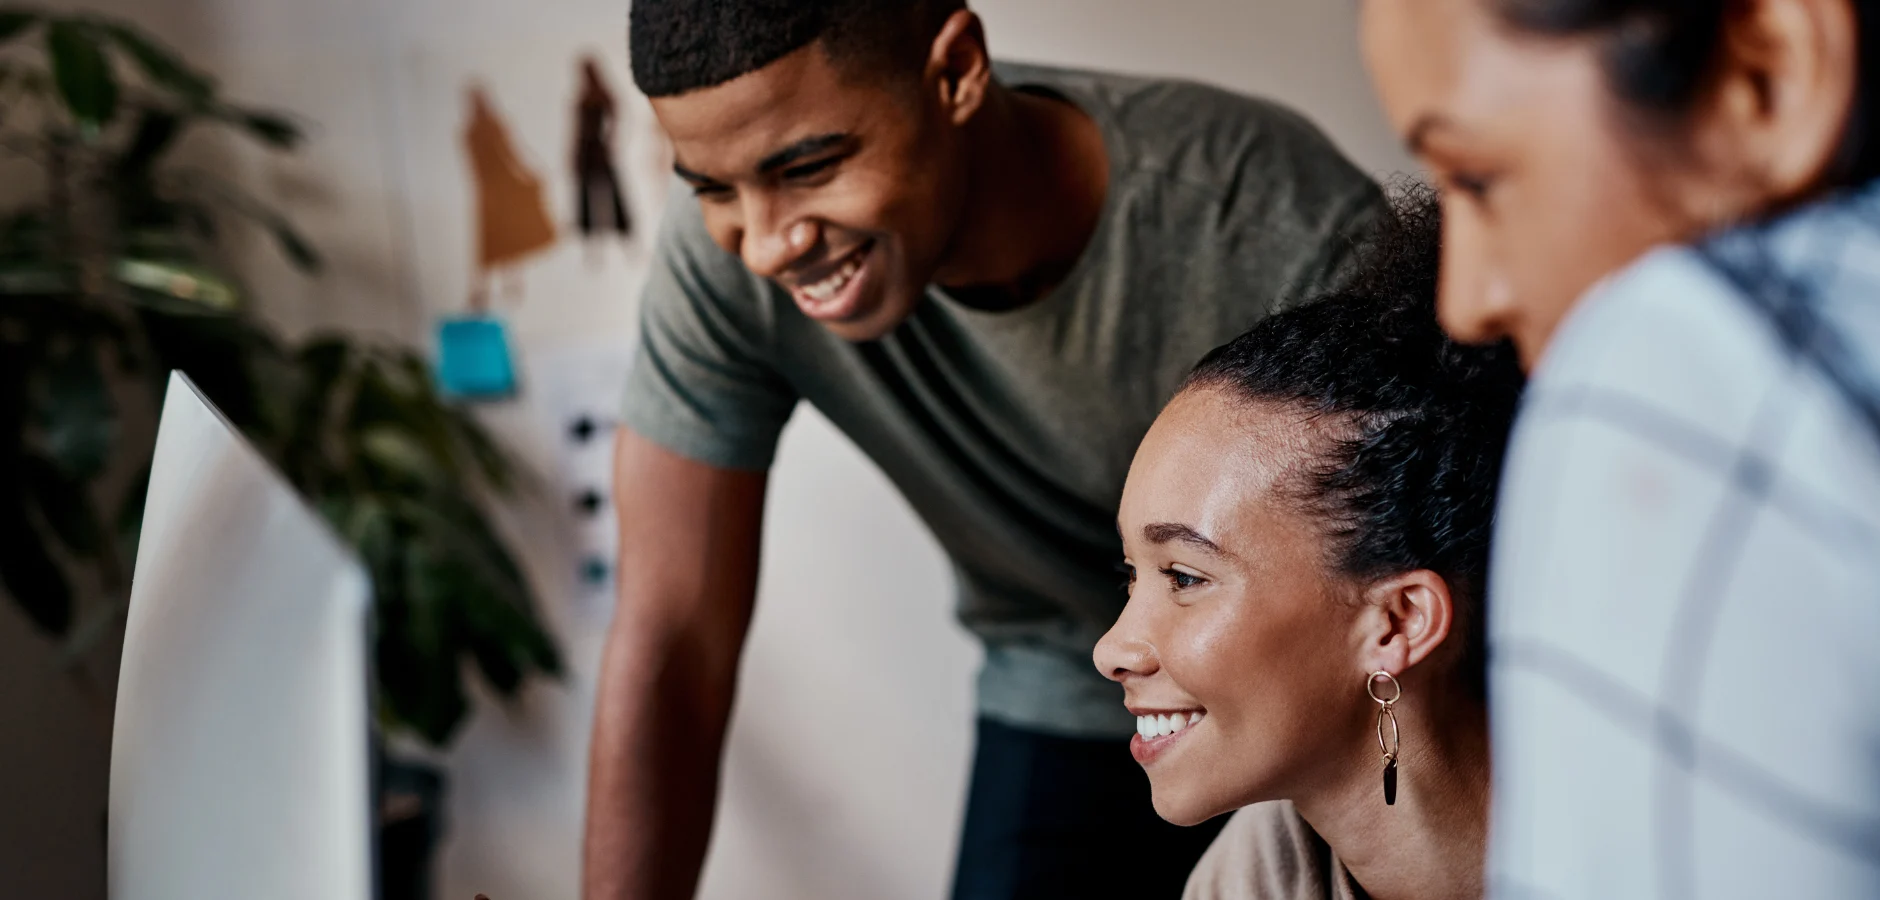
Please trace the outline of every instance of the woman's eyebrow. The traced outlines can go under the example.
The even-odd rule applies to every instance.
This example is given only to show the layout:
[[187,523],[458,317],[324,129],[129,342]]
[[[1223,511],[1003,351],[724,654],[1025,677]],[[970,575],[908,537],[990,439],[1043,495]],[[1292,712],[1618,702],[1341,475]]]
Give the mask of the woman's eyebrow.
[[1233,557],[1233,555],[1191,526],[1178,523],[1150,523],[1142,529],[1143,538],[1151,544],[1160,545],[1171,543],[1181,543],[1220,557]]

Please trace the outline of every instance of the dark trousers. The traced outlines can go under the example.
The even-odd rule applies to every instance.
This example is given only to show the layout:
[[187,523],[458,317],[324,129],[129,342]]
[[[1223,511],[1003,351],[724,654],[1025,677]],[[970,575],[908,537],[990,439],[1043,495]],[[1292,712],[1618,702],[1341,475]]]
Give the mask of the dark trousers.
[[1225,816],[1191,828],[1166,823],[1153,810],[1148,778],[1130,755],[1126,739],[1080,740],[1034,733],[980,718],[976,750],[952,900],[1031,900],[1121,898],[1132,900],[1178,900],[1191,868],[1225,822]]

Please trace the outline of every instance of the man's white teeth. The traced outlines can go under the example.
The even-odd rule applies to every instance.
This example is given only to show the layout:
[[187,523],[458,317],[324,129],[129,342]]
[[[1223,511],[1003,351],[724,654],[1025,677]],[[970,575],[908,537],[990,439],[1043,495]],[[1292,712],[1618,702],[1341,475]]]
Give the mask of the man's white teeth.
[[851,258],[829,276],[802,288],[804,295],[814,301],[821,302],[832,298],[846,286],[860,268],[861,262],[856,258]]
[[1203,710],[1190,713],[1176,713],[1138,716],[1138,734],[1144,738],[1149,739],[1174,734],[1200,721],[1204,715]]

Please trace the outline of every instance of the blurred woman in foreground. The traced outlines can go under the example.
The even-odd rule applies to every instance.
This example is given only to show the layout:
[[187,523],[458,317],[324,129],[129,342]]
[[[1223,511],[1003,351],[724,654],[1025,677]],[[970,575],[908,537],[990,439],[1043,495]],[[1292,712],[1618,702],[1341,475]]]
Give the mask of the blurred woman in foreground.
[[1496,538],[1490,640],[1495,784],[1490,893],[1542,897],[1880,897],[1880,481],[1880,117],[1880,3],[1875,0],[1363,0],[1363,47],[1388,116],[1443,187],[1446,228],[1440,315],[1459,339],[1513,338],[1533,377],[1509,458]]
[[1400,212],[1398,229],[1367,253],[1364,274],[1342,293],[1274,316],[1204,359],[1153,425],[1132,463],[1118,517],[1131,578],[1129,604],[1093,654],[1100,671],[1121,683],[1140,728],[1131,750],[1150,776],[1157,813],[1178,824],[1193,824],[1244,806],[1211,847],[1187,885],[1190,898],[1479,898],[1489,772],[1480,635],[1488,537],[1501,456],[1522,380],[1511,350],[1462,347],[1445,338],[1433,315],[1439,223],[1427,201]]

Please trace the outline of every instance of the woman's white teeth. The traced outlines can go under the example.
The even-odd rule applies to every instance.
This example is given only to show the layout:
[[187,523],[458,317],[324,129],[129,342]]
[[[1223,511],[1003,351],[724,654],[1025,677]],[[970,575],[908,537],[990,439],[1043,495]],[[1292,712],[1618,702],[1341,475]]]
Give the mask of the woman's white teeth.
[[832,298],[846,286],[860,268],[860,259],[850,258],[831,275],[819,281],[802,288],[802,292],[812,300],[820,302]]
[[1205,714],[1201,710],[1190,713],[1176,713],[1138,716],[1138,734],[1144,738],[1149,739],[1174,734],[1200,721]]

